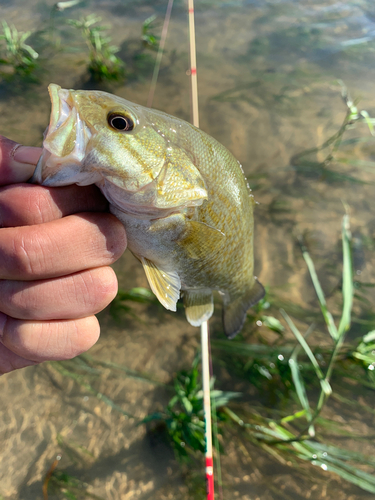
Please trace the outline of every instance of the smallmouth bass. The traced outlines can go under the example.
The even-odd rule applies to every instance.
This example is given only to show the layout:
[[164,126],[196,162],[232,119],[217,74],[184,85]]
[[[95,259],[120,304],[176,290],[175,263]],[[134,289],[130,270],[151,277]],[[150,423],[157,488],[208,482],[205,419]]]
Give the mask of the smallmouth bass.
[[223,329],[230,339],[243,327],[247,310],[264,296],[264,289],[253,275],[253,210],[254,200],[239,163],[227,149],[210,136],[185,121],[156,110],[147,108],[102,91],[67,90],[51,83],[49,90],[52,106],[50,123],[44,137],[43,152],[31,181],[46,186],[83,185],[96,184],[109,202],[111,211],[125,226],[129,248],[142,264],[152,291],[166,308],[175,311],[177,301],[182,293],[187,319],[195,327],[210,318],[213,312],[213,290],[219,291],[223,298]]

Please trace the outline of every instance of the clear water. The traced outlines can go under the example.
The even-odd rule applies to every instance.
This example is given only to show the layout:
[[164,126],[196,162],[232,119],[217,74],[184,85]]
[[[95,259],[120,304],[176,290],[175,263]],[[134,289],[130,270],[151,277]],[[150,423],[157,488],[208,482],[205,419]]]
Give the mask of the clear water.
[[[340,312],[336,292],[341,286],[341,221],[345,212],[344,203],[350,207],[351,229],[355,239],[354,260],[357,282],[374,283],[375,203],[373,193],[375,144],[365,123],[347,131],[343,139],[368,138],[368,142],[342,144],[328,171],[292,166],[293,156],[322,144],[340,128],[346,112],[338,80],[343,81],[360,108],[375,116],[374,82],[375,72],[375,8],[371,0],[329,1],[306,0],[294,1],[208,1],[196,2],[196,18],[200,127],[228,147],[241,162],[257,200],[255,245],[256,273],[262,283],[269,287],[276,317],[278,305],[306,313],[297,317],[303,330],[317,314],[316,297],[296,238],[303,234],[334,313]],[[0,454],[0,499],[42,499],[41,480],[61,448],[63,453],[62,469],[88,483],[99,497],[110,499],[183,499],[192,498],[170,450],[161,443],[150,444],[143,427],[138,427],[45,365],[17,372],[0,380],[2,398],[0,436],[5,451]],[[127,65],[129,77],[125,83],[100,87],[145,105],[153,66],[153,54],[141,59],[140,31],[143,21],[155,12],[161,25],[167,2],[97,0],[60,12],[53,11],[53,1],[0,1],[0,17],[23,31],[36,30],[29,40],[42,54],[38,83],[23,85],[0,83],[0,133],[27,145],[40,145],[49,117],[48,83],[53,82],[67,88],[91,88],[84,62],[87,54],[79,35],[65,25],[66,18],[78,18],[93,12],[101,17]],[[189,367],[199,344],[199,332],[187,324],[181,312],[173,316],[153,307],[134,306],[139,320],[127,317],[123,323],[116,323],[107,311],[100,315],[103,336],[90,354],[152,375],[166,383],[177,370]],[[224,439],[226,454],[223,458],[224,499],[368,498],[372,495],[310,465],[295,468],[254,447],[252,456],[242,449],[239,439]],[[153,107],[188,120],[190,111],[186,6],[178,1],[174,7]],[[163,390],[129,379],[117,378],[108,369],[96,384],[97,390],[108,395],[125,410],[139,418],[162,407],[169,398]],[[341,424],[345,430],[371,435],[375,415],[331,401],[323,415]],[[371,311],[375,301],[373,288],[367,288],[366,302],[355,301],[355,321],[348,337],[353,339],[373,329]],[[142,268],[127,254],[115,265],[122,289],[147,285]],[[254,388],[222,369],[218,353],[217,370],[223,388],[241,390],[244,394],[242,406],[255,403],[258,396]],[[240,340],[251,343],[276,341],[263,327],[256,329],[250,324],[246,326]],[[373,456],[375,446],[371,439],[337,443]],[[356,395],[348,386],[347,398],[371,404],[371,390]],[[222,338],[219,309],[211,324],[213,338]],[[79,444],[90,452],[73,457],[60,442],[64,441],[77,451]],[[328,153],[327,149],[307,158],[322,161]],[[363,183],[340,179],[337,174],[349,176]],[[325,338],[317,332],[316,342],[327,343]],[[274,407],[281,409],[276,396]]]

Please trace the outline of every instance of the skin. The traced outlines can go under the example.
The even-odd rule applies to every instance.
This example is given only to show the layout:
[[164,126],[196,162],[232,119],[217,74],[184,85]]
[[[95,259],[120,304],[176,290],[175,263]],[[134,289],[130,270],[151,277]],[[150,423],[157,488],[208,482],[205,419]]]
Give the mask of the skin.
[[109,266],[119,258],[126,248],[126,237],[123,225],[112,215],[107,213],[108,203],[95,186],[84,187],[72,186],[53,188],[25,184],[34,170],[42,149],[26,147],[0,136],[0,374],[48,360],[58,360],[69,359],[87,350],[97,341],[100,331],[95,315],[109,304],[117,292],[117,278]]

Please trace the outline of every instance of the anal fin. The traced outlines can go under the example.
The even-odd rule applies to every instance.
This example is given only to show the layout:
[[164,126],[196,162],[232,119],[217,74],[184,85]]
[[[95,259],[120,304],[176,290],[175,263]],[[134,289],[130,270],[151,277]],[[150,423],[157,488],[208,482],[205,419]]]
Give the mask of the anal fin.
[[247,310],[264,297],[265,293],[264,287],[255,279],[253,286],[241,296],[233,300],[224,299],[223,318],[224,329],[225,333],[229,339],[234,338],[241,329],[245,321]]
[[180,296],[181,281],[176,271],[166,271],[161,269],[155,264],[149,260],[143,257],[139,257],[143,266],[147,278],[150,286],[153,292],[164,307],[169,310],[176,311],[176,304]]
[[183,300],[185,308],[186,317],[189,323],[193,326],[200,326],[203,322],[208,320],[212,316],[214,309],[212,291],[209,289],[205,289],[201,290],[183,290]]

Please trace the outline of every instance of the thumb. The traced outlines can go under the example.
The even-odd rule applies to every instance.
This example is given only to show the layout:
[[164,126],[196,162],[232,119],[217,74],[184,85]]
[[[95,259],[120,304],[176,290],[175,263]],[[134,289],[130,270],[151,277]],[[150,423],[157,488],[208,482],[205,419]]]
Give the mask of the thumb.
[[41,148],[23,146],[5,137],[0,135],[0,185],[4,185],[25,182],[31,177],[35,169],[36,164],[41,154],[42,150]]

